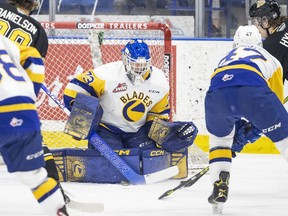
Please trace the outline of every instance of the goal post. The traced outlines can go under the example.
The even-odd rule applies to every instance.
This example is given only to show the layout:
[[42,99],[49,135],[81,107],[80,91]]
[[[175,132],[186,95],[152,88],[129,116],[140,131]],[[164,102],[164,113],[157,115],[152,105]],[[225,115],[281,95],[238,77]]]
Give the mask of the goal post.
[[[54,95],[60,100],[63,101],[63,90],[70,80],[76,75],[86,70],[111,62],[121,60],[121,50],[129,40],[136,38],[145,40],[150,49],[151,55],[151,64],[157,68],[162,69],[169,81],[170,89],[170,93],[169,97],[171,109],[171,113],[174,113],[176,109],[176,94],[175,69],[173,66],[173,60],[171,30],[166,24],[149,22],[41,22],[47,34],[49,46],[47,55],[45,59],[46,74],[45,85],[50,91]],[[42,91],[41,91],[37,101],[37,105],[42,126],[42,131],[44,142],[51,148],[63,148],[86,147],[87,143],[84,141],[78,141],[74,140],[69,136],[63,133],[65,123],[68,117],[62,109],[51,99]]]

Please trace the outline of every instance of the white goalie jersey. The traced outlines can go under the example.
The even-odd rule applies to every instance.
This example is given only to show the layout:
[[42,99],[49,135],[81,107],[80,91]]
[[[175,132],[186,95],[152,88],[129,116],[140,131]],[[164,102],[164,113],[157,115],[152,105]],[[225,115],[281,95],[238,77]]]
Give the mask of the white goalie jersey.
[[136,86],[132,84],[126,74],[125,68],[122,61],[116,61],[99,67],[93,70],[86,71],[86,72],[75,77],[67,86],[64,92],[64,101],[67,108],[70,109],[74,99],[78,92],[98,97],[104,112],[101,123],[113,131],[118,130],[126,132],[137,132],[142,125],[151,120],[156,116],[162,119],[168,119],[169,117],[170,108],[168,99],[169,89],[169,84],[164,74],[161,70],[151,66],[149,73],[145,74],[145,81],[142,85]]

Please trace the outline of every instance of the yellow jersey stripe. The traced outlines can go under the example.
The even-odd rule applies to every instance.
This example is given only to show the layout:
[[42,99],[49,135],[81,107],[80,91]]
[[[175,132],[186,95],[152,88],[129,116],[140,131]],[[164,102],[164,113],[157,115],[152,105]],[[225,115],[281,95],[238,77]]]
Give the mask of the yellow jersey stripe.
[[73,98],[76,98],[76,96],[78,92],[70,89],[65,88],[64,93],[64,95],[66,95]]
[[0,113],[3,113],[17,111],[32,110],[36,110],[36,108],[35,104],[31,104],[24,103],[20,104],[10,105],[0,106]]
[[98,77],[93,73],[94,80],[93,81],[90,85],[95,91],[98,97],[102,95],[104,91],[105,87],[106,81],[101,79]]

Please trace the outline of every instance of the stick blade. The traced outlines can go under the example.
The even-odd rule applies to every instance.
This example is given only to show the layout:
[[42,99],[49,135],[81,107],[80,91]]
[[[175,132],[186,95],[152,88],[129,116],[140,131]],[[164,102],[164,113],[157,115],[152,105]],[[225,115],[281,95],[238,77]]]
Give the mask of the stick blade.
[[179,172],[178,166],[172,166],[154,173],[144,175],[145,180],[146,184],[150,184],[163,181],[171,178],[177,175]]
[[169,190],[165,192],[158,198],[159,200],[163,198],[168,196],[174,192],[172,189],[170,190]]
[[87,202],[71,199],[67,206],[69,207],[67,208],[75,209],[79,211],[91,213],[99,213],[104,211],[104,204],[103,204],[99,202]]

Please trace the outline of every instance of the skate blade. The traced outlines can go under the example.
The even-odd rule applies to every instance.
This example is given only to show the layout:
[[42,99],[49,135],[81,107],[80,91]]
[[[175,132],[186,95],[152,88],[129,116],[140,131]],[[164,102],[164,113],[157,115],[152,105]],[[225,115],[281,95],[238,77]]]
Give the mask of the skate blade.
[[225,204],[221,203],[214,203],[213,202],[212,207],[213,214],[222,214],[223,212],[223,205]]

